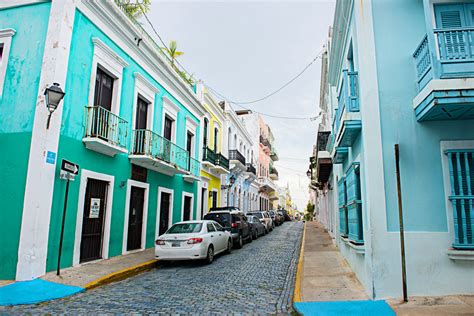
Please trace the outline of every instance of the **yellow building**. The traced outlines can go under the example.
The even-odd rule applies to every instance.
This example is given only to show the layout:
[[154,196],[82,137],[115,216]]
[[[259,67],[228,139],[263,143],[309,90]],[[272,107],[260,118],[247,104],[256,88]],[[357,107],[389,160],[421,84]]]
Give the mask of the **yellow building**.
[[199,95],[206,113],[202,122],[203,140],[201,171],[201,202],[200,218],[209,211],[210,207],[217,207],[222,206],[221,190],[221,186],[225,184],[226,175],[229,173],[229,161],[227,155],[223,154],[227,151],[227,138],[224,124],[225,120],[225,116],[224,112],[218,103],[201,82],[197,84],[197,94]]

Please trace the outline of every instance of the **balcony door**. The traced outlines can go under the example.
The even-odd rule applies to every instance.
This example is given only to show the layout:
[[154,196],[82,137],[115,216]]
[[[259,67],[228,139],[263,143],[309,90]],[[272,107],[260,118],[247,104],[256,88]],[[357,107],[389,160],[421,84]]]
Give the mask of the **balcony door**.
[[192,204],[191,206],[192,201],[192,197],[188,196],[184,196],[183,214],[183,221],[186,221],[191,220],[191,210]]
[[93,105],[99,107],[94,110],[93,114],[91,130],[91,137],[98,137],[107,140],[108,138],[110,126],[109,121],[110,120],[108,111],[111,111],[112,104],[113,88],[114,78],[112,77],[100,68],[97,68],[96,77],[94,96],[94,103]]
[[138,97],[136,106],[135,127],[135,148],[134,152],[141,154],[146,154],[146,147],[147,141],[146,139],[147,135],[146,128],[147,130],[148,110],[149,103],[145,100],[139,96]]
[[163,136],[168,142],[165,141],[163,145],[163,159],[168,162],[171,162],[171,150],[172,134],[174,121],[169,117],[167,115],[165,116],[164,125]]

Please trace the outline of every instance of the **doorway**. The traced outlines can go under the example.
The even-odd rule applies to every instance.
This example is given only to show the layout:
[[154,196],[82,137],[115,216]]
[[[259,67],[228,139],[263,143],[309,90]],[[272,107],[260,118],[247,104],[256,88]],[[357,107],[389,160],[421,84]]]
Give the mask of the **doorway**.
[[187,195],[185,192],[183,195],[183,203],[182,216],[182,220],[185,221],[191,220],[192,208],[192,204],[193,196],[191,195]]
[[143,220],[144,216],[145,190],[144,188],[132,186],[131,188],[130,195],[128,228],[127,243],[127,251],[139,249],[142,247],[142,231],[144,223]]
[[166,192],[161,189],[160,188],[159,197],[159,217],[158,234],[159,236],[165,233],[168,229],[169,228],[172,211],[172,194],[170,191],[166,191]]
[[107,198],[107,194],[109,182],[90,178],[88,178],[86,186],[83,213],[82,229],[81,238],[80,255],[79,262],[81,263],[99,259],[102,259],[102,249],[104,230],[104,223]]
[[204,216],[207,212],[206,208],[207,208],[206,204],[207,192],[207,188],[202,188],[201,191],[201,217],[199,218],[203,219]]

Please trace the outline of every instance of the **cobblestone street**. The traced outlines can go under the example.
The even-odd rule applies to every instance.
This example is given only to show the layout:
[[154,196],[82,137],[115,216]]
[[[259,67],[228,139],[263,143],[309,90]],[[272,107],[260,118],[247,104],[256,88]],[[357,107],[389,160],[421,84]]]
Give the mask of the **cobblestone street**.
[[158,269],[115,283],[82,293],[69,298],[36,305],[8,307],[0,307],[0,314],[25,313],[70,313],[74,314],[105,313],[128,313],[197,314],[228,314],[232,313],[249,314],[292,313],[291,300],[303,226],[300,222],[287,222],[269,234],[245,245],[243,249],[233,251],[231,255],[219,255],[211,266],[195,262],[160,263]]

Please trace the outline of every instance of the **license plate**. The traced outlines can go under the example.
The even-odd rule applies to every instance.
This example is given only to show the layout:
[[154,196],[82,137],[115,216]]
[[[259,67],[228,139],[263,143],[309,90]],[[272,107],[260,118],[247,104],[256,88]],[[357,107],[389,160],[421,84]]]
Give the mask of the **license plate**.
[[181,242],[172,242],[171,245],[173,247],[180,247]]

